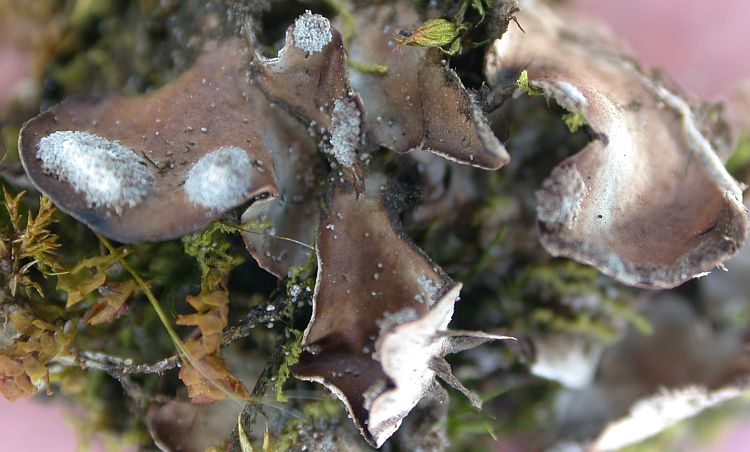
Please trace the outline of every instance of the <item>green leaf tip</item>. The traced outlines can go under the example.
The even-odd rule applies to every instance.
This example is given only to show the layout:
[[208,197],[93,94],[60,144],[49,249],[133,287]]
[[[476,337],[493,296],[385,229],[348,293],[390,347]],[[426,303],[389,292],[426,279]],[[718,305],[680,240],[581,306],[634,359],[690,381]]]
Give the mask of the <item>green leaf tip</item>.
[[522,70],[516,82],[516,85],[523,90],[530,96],[534,96],[543,94],[543,90],[540,88],[531,84],[528,74],[527,70]]
[[[396,42],[400,45],[414,46],[430,48],[440,48],[444,53],[453,54],[460,50],[460,42],[458,39],[461,32],[466,27],[457,24],[445,19],[429,19],[421,25],[410,32],[403,32],[395,36]],[[449,45],[451,47],[447,50],[442,48]]]

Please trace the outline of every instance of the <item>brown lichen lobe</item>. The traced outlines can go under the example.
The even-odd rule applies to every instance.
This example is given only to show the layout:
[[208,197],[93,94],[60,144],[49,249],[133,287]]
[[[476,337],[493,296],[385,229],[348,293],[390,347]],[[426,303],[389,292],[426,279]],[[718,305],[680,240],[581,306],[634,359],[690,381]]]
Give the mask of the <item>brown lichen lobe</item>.
[[[273,109],[256,89],[245,83],[243,62],[246,52],[236,40],[208,45],[191,69],[159,90],[137,97],[108,96],[100,100],[70,98],[26,123],[20,135],[20,153],[22,162],[34,184],[63,210],[111,238],[126,242],[170,239],[199,229],[231,209],[260,195],[275,196],[279,191],[273,180],[272,153],[286,147],[282,140],[269,140],[264,136],[274,132],[276,120],[284,113]],[[78,172],[72,174],[69,170],[74,161],[80,163]],[[122,200],[114,200],[118,189]]]
[[249,78],[271,102],[278,104],[309,127],[312,133],[320,138],[322,149],[341,170],[349,181],[355,182],[361,192],[362,171],[359,158],[364,142],[364,131],[362,125],[363,107],[357,94],[352,91],[347,74],[346,52],[341,35],[326,18],[306,12],[287,29],[284,46],[275,58],[266,58],[256,51],[254,65]]
[[627,284],[645,287],[669,288],[709,271],[733,255],[746,241],[748,222],[742,199],[742,189],[725,170],[712,144],[686,101],[636,66],[606,34],[594,28],[584,32],[569,25],[577,21],[538,2],[526,2],[518,18],[527,33],[512,28],[494,44],[487,58],[487,72],[490,83],[498,83],[503,70],[526,67],[531,85],[541,90],[565,109],[584,118],[595,137],[587,147],[558,166],[538,193],[538,220],[542,244],[551,254],[570,257],[596,266],[603,272]]
[[[431,263],[410,244],[401,240],[401,233],[394,229],[389,215],[377,195],[358,201],[352,188],[340,187],[335,189],[330,198],[327,214],[321,219],[318,231],[318,275],[315,291],[314,313],[303,340],[304,351],[294,372],[297,377],[323,382],[336,393],[347,405],[355,421],[367,439],[373,438],[367,430],[368,411],[365,407],[365,394],[372,393],[371,387],[382,385],[389,379],[373,356],[376,351],[375,344],[381,332],[377,323],[406,308],[412,308],[415,314],[422,317],[429,307],[414,298],[423,292],[416,280],[420,277],[427,277],[441,287],[451,283],[445,275],[436,271]],[[351,246],[357,242],[362,246]]]
[[351,69],[349,73],[353,87],[362,97],[367,112],[365,124],[375,144],[402,153],[421,149],[435,153],[453,161],[485,169],[499,169],[510,160],[504,147],[490,130],[478,97],[467,89],[453,70],[446,66],[439,51],[413,47],[398,47],[394,37],[397,32],[414,28],[421,20],[415,7],[404,0],[388,4],[374,5],[362,9],[358,15],[357,31],[349,47],[350,57],[354,60],[383,65],[388,68],[387,74],[370,74]]
[[305,129],[292,117],[280,117],[275,126],[280,133],[280,140],[287,149],[273,153],[274,182],[279,189],[279,196],[255,202],[241,216],[242,223],[263,222],[272,225],[268,230],[250,230],[243,232],[243,238],[248,249],[261,267],[280,278],[286,277],[290,268],[294,266],[305,265],[308,261],[308,256],[314,243],[320,214],[319,202],[324,192],[319,181],[319,169],[324,159],[317,151],[316,144]]
[[343,401],[363,435],[373,446],[380,447],[398,428],[404,418],[422,398],[434,392],[436,376],[463,391],[476,403],[481,403],[453,377],[442,356],[503,337],[469,332],[447,333],[447,329],[462,285],[453,282],[405,237],[398,224],[397,216],[387,208],[387,199],[376,189],[360,200],[351,186],[335,185],[329,198],[328,208],[318,227],[318,273],[314,297],[314,313],[303,339],[304,350],[293,372],[299,378],[322,383]]

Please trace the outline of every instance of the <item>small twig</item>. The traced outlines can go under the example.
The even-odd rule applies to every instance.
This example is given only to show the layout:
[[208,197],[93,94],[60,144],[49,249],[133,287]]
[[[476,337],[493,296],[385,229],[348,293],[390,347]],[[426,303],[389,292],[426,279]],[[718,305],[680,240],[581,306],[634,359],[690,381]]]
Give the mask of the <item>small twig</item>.
[[222,345],[226,345],[239,339],[249,336],[252,329],[259,325],[266,324],[279,321],[282,316],[281,310],[278,305],[272,302],[272,303],[252,307],[248,313],[240,320],[238,325],[226,329],[223,334]]
[[125,375],[117,379],[125,392],[133,401],[135,401],[139,409],[143,409],[147,407],[149,402],[166,403],[174,399],[161,395],[153,395],[146,391],[140,384],[133,382],[129,376]]
[[[283,336],[277,341],[275,349],[258,378],[252,391],[250,399],[246,404],[243,409],[238,420],[239,425],[246,431],[251,430],[259,414],[265,416],[262,409],[264,404],[260,402],[273,386],[273,382],[272,378],[276,375],[284,357],[282,351],[282,346],[285,340]],[[228,450],[232,452],[240,452],[242,449],[239,444],[239,433],[236,427],[232,433],[231,446]]]
[[82,368],[94,369],[106,372],[117,379],[125,375],[138,374],[161,374],[176,367],[179,363],[179,357],[177,354],[152,364],[135,364],[129,359],[124,359],[97,352],[88,352],[84,351],[79,353],[75,356],[75,364]]
[[[151,364],[135,364],[129,359],[125,359],[98,352],[83,351],[73,356],[73,363],[79,367],[86,369],[94,369],[104,371],[119,381],[124,376],[136,374],[161,374],[177,367],[180,361],[179,355],[176,354]],[[272,322],[278,321],[281,316],[280,310],[276,308],[268,309],[272,304],[251,307],[249,313],[241,319],[238,325],[229,328],[223,333],[222,346],[225,346],[235,341],[249,336],[254,327]]]
[[231,227],[238,231],[253,234],[261,235],[273,238],[274,239],[286,241],[293,243],[311,250],[316,251],[315,247],[300,241],[290,238],[282,236],[275,235],[270,233],[266,231],[256,230],[245,228],[241,226],[233,225],[226,223],[222,223],[227,226]]
[[162,373],[176,366],[179,360],[176,355],[152,365],[134,365],[131,360],[119,358],[96,352],[82,352],[73,358],[74,363],[82,368],[100,370],[105,372],[118,381],[127,395],[138,403],[141,407],[145,406],[145,402],[155,401],[165,403],[171,399],[161,396],[153,395],[144,390],[142,386],[136,383],[131,380],[130,374],[153,373]]
[[[262,409],[263,405],[272,406],[273,405],[260,402],[274,386],[274,379],[278,374],[279,368],[286,358],[284,344],[289,337],[284,333],[278,340],[274,350],[257,380],[252,390],[250,399],[245,406],[238,421],[246,431],[251,429],[259,414],[265,416]],[[281,320],[292,321],[288,314],[284,314],[283,304],[291,301],[283,297],[276,299],[274,303],[262,307],[257,307],[250,311],[237,328],[248,333],[255,324]],[[232,435],[230,451],[235,452],[241,451],[238,428],[235,428]],[[275,307],[269,312],[269,306]],[[268,316],[273,315],[273,320]]]

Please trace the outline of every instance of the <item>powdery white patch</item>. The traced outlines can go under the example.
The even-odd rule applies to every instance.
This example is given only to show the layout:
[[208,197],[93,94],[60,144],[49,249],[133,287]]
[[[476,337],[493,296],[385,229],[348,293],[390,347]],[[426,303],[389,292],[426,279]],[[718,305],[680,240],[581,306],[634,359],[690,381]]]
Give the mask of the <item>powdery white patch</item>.
[[55,176],[71,185],[75,191],[83,194],[89,207],[99,206],[111,209],[119,214],[124,207],[132,207],[138,204],[152,191],[154,178],[145,160],[131,149],[119,143],[88,132],[72,131],[58,131],[40,139],[36,157],[41,160],[43,173]]
[[304,14],[295,20],[293,32],[294,43],[296,47],[306,52],[312,53],[321,51],[332,39],[331,25],[328,19],[318,14],[313,14],[308,9]]
[[537,194],[538,201],[537,210],[537,217],[550,229],[557,229],[565,227],[571,227],[576,221],[579,215],[583,201],[588,192],[584,179],[575,167],[563,169],[556,168],[552,173],[543,183],[541,190]]
[[387,312],[384,315],[382,319],[377,322],[381,333],[385,332],[400,324],[418,319],[418,312],[412,307],[407,307],[393,313]]
[[633,406],[627,416],[608,425],[594,443],[592,450],[603,451],[618,450],[623,447],[634,444],[659,433],[681,421],[696,415],[704,410],[749,393],[747,388],[730,386],[714,391],[710,391],[705,388],[693,386],[675,390],[666,390],[654,396],[640,401]]
[[218,211],[231,209],[244,201],[252,184],[252,164],[247,152],[239,147],[229,146],[219,148],[204,156],[194,164],[187,174],[184,189],[190,201],[196,205]]
[[421,292],[415,296],[415,300],[421,303],[427,302],[428,306],[432,306],[436,302],[438,298],[438,294],[442,286],[438,284],[433,280],[424,274],[417,278],[417,282],[421,288]]
[[328,151],[338,163],[347,168],[352,168],[356,165],[357,159],[357,151],[360,145],[361,123],[361,118],[359,109],[353,100],[346,98],[339,98],[334,101],[334,106],[332,112],[330,133],[331,133],[330,143],[331,147]]

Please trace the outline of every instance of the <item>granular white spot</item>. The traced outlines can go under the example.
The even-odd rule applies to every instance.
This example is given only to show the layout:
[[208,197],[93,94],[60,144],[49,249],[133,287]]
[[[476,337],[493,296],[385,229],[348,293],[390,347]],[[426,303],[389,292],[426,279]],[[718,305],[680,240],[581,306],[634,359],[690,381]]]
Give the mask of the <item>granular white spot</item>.
[[419,315],[415,309],[411,307],[407,307],[393,313],[385,312],[382,318],[376,322],[380,330],[380,335],[387,331],[400,324],[418,319]]
[[83,194],[89,207],[98,206],[112,209],[119,214],[123,207],[132,207],[140,203],[153,189],[154,178],[145,160],[131,149],[122,145],[117,141],[111,141],[92,133],[76,131],[57,131],[41,139],[36,156],[41,160],[41,167],[45,174],[53,175],[70,184],[75,191]]
[[332,40],[331,25],[328,19],[318,14],[313,14],[308,9],[303,15],[296,19],[293,32],[294,43],[296,47],[306,52],[312,53],[320,51]]
[[424,274],[418,277],[417,282],[420,286],[422,292],[416,296],[415,295],[415,300],[421,303],[427,301],[428,306],[432,306],[436,302],[438,298],[438,294],[440,290],[441,286],[436,283],[430,278]]
[[331,125],[331,136],[330,141],[331,147],[328,152],[332,155],[339,164],[347,168],[352,168],[357,161],[356,157],[360,142],[361,124],[360,112],[356,105],[351,99],[345,98],[339,98],[334,101],[334,107],[332,112]]
[[230,146],[219,148],[203,157],[188,171],[184,189],[189,199],[193,204],[219,211],[230,209],[243,202],[247,195],[252,182],[251,173],[252,167],[250,159],[245,151],[239,147]]
[[[564,227],[572,227],[578,219],[583,201],[588,191],[583,177],[575,166],[556,168],[548,178],[543,182],[542,187],[536,194],[538,203],[537,208],[537,217],[545,226],[549,230],[558,231]],[[603,223],[607,218],[601,218],[598,223]]]

